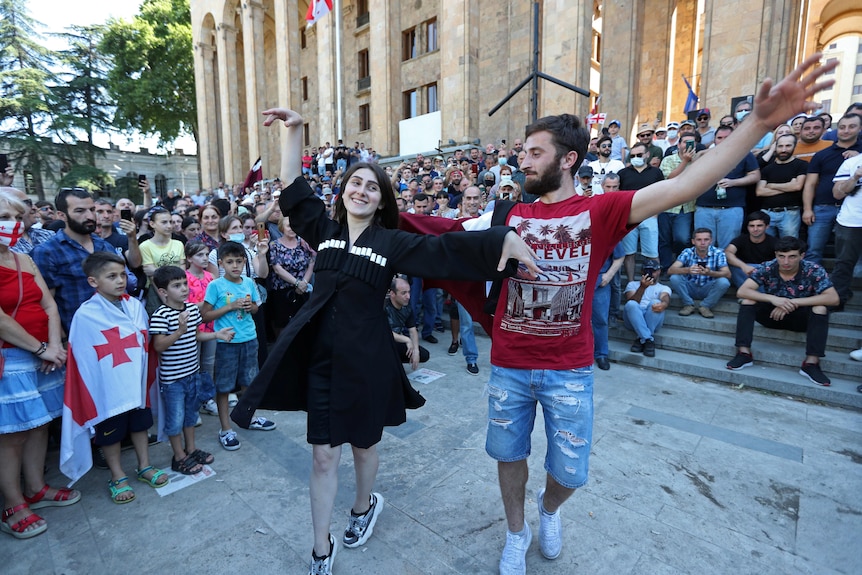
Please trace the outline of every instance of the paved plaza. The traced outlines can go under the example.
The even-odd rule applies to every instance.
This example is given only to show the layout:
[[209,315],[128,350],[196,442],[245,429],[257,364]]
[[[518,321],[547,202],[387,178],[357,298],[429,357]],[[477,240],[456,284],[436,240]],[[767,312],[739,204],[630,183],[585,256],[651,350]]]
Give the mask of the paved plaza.
[[[596,413],[589,483],[563,507],[564,549],[557,561],[544,560],[537,547],[538,517],[534,493],[544,484],[542,457],[545,443],[541,419],[534,432],[526,512],[535,536],[527,557],[528,574],[721,574],[862,573],[862,417],[861,413],[614,364],[609,372],[596,372]],[[312,543],[307,483],[311,461],[303,413],[265,412],[279,427],[273,432],[240,431],[241,450],[226,453],[216,442],[217,419],[207,415],[198,431],[199,446],[215,454],[214,476],[163,496],[143,483],[131,482],[138,499],[127,505],[112,504],[107,493],[108,471],[93,469],[77,484],[84,497],[76,506],[40,510],[50,525],[45,534],[24,542],[0,535],[4,575],[197,574],[306,574]],[[506,534],[494,463],[483,450],[487,406],[482,389],[489,373],[487,337],[480,337],[480,377],[467,374],[462,355],[447,356],[448,332],[431,349],[432,360],[423,366],[447,375],[430,383],[416,385],[428,401],[423,409],[409,412],[407,424],[387,430],[380,445],[381,463],[376,489],[385,496],[385,507],[369,542],[360,549],[338,549],[334,574],[494,574]],[[345,448],[332,530],[340,540],[352,500],[352,458]],[[152,463],[169,468],[171,454],[167,443],[151,447]],[[60,484],[56,451],[48,452],[49,482]],[[130,474],[135,466],[133,451],[123,451],[124,467]],[[360,344],[344,353],[362,353]]]

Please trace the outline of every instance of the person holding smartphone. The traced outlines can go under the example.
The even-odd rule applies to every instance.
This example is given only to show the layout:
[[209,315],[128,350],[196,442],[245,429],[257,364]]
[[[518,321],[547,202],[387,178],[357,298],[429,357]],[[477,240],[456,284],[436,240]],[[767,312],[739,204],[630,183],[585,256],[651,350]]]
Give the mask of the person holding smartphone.
[[[700,315],[709,319],[714,317],[712,309],[730,286],[730,272],[724,251],[712,245],[712,232],[707,228],[696,228],[691,240],[692,246],[683,251],[668,270],[672,289],[680,295],[684,303],[678,314],[684,316],[690,315],[697,309]],[[700,306],[695,309],[694,298],[702,300]]]
[[654,336],[663,324],[666,309],[669,305],[671,293],[671,288],[659,283],[659,278],[661,271],[660,263],[655,259],[648,259],[644,261],[640,281],[630,281],[625,289],[624,326],[635,332],[636,338],[630,349],[636,353],[642,353],[647,357],[655,357],[655,343]]

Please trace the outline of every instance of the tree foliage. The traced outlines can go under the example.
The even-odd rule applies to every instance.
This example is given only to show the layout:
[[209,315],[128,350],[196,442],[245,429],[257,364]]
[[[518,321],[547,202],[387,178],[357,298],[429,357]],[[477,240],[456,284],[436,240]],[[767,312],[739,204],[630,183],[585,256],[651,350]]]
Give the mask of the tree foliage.
[[137,130],[145,134],[158,136],[161,142],[167,142],[188,133],[197,138],[197,118],[189,0],[144,0],[140,13],[129,22],[121,19],[108,21],[99,49],[113,62],[107,74],[107,87],[109,95],[116,103],[114,127],[129,131]]

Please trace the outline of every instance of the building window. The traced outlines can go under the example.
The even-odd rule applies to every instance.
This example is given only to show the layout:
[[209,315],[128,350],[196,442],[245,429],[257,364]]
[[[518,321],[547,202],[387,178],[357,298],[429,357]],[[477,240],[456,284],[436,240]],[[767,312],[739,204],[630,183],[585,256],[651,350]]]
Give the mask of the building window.
[[831,43],[830,45],[829,43],[828,49],[833,50],[837,48],[837,43]]
[[854,86],[853,87],[852,94],[855,95],[857,95],[862,94],[862,85],[856,85]]
[[432,52],[438,50],[437,25],[436,18],[425,22],[425,52]]
[[308,101],[308,77],[301,77],[301,96],[303,101]]
[[303,145],[305,146],[309,146],[310,144],[310,131],[309,124],[304,122],[303,127]]
[[306,28],[305,26],[302,26],[300,30],[300,41],[301,49],[305,49],[307,47]]
[[432,83],[425,87],[426,95],[426,99],[427,113],[437,112],[439,109],[437,94],[437,83]]
[[410,60],[417,56],[417,36],[415,27],[407,30],[402,33],[402,61]]
[[357,19],[356,23],[356,27],[358,28],[365,25],[369,23],[370,17],[368,6],[368,0],[357,0],[356,7]]
[[862,64],[858,64],[856,67],[855,72],[855,74],[862,74]]
[[359,132],[370,130],[371,125],[370,110],[370,104],[365,103],[359,106]]
[[831,106],[832,100],[830,99],[823,99],[825,100],[821,100],[821,110],[826,113],[831,113]]
[[[829,58],[825,61],[827,65],[837,62],[839,60],[836,58]],[[830,75],[834,74],[835,70],[834,67],[833,69],[825,73],[825,75]]]
[[163,198],[166,197],[167,191],[167,181],[166,177],[162,174],[157,174],[154,179],[155,187],[157,195]]
[[860,42],[859,46],[858,44],[857,53],[858,53],[862,54],[862,42]]
[[418,95],[416,89],[403,92],[403,118],[406,119],[412,118],[418,115]]
[[369,49],[363,49],[358,52],[358,75],[359,79],[366,78],[370,76],[370,72]]

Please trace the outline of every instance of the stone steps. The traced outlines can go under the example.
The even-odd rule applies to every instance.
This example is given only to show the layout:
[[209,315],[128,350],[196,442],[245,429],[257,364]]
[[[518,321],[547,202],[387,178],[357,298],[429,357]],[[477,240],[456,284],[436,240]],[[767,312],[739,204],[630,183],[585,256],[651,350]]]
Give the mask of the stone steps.
[[736,354],[735,340],[736,318],[739,305],[734,295],[726,295],[713,309],[716,318],[706,320],[697,313],[684,317],[677,315],[681,305],[679,298],[673,296],[662,328],[656,335],[656,357],[648,358],[628,350],[635,336],[619,322],[610,322],[610,359],[618,362],[730,384],[806,398],[855,409],[862,409],[862,394],[855,390],[862,381],[862,363],[851,360],[847,353],[862,346],[862,296],[850,301],[843,312],[831,314],[826,356],[822,360],[822,368],[832,381],[831,387],[820,387],[798,373],[805,352],[805,334],[771,329],[755,324],[753,345],[754,366],[737,371],[728,370],[725,363]]

